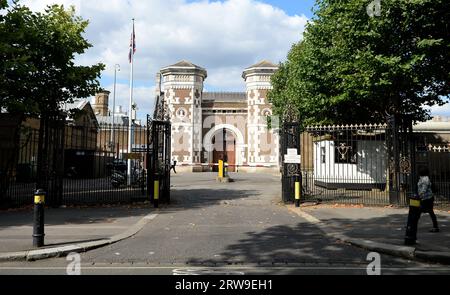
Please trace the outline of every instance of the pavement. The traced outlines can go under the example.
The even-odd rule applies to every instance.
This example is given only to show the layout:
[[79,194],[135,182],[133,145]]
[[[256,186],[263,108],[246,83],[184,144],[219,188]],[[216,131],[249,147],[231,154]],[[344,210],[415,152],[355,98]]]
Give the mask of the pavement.
[[450,212],[435,210],[441,231],[437,234],[428,232],[432,227],[431,219],[427,214],[423,214],[419,222],[417,246],[404,246],[404,240],[408,213],[408,209],[403,209],[387,207],[374,207],[370,208],[359,206],[337,205],[319,205],[305,204],[298,208],[289,204],[289,209],[318,227],[329,236],[350,244],[369,250],[411,259],[415,259],[444,264],[450,264]]
[[[82,274],[177,274],[181,273],[208,274],[228,273],[239,274],[350,274],[367,275],[368,258],[373,249],[381,255],[383,274],[444,274],[449,272],[449,267],[422,261],[415,261],[415,255],[401,255],[413,250],[400,247],[403,252],[378,251],[376,247],[354,247],[359,242],[376,243],[364,240],[370,235],[344,237],[352,231],[343,231],[341,224],[337,223],[341,219],[349,223],[374,222],[372,234],[376,232],[383,219],[376,223],[376,211],[370,217],[366,211],[343,212],[341,216],[329,215],[340,210],[330,210],[320,215],[321,208],[302,208],[298,210],[280,203],[281,185],[279,175],[232,173],[233,183],[217,183],[215,174],[209,173],[173,174],[171,191],[172,201],[170,206],[163,206],[157,210],[145,206],[141,208],[67,208],[48,212],[47,229],[56,226],[54,234],[47,230],[47,243],[52,244],[77,240],[77,244],[66,244],[49,256],[43,253],[27,251],[25,259],[50,258],[31,262],[25,261],[0,261],[0,274],[65,274],[68,261],[63,257],[66,252],[83,252],[80,257]],[[7,245],[21,245],[26,250],[31,243],[31,226],[23,221],[30,219],[31,214],[18,216],[25,213],[2,212],[0,220],[0,244],[10,239],[3,247],[8,251]],[[17,238],[14,227],[20,228],[27,225],[29,229],[21,234],[22,239]],[[86,239],[99,239],[94,246],[90,248],[83,244]],[[400,224],[407,216],[403,213],[397,213]],[[447,234],[446,224],[442,223],[443,234]],[[419,238],[421,243],[424,231],[421,227]],[[51,218],[52,214],[60,218]]]
[[114,243],[132,236],[141,230],[145,224],[157,216],[150,213],[150,204],[142,205],[89,207],[78,207],[51,209],[45,208],[45,246],[35,250],[32,245],[33,223],[33,209],[24,209],[4,211],[0,211],[0,261],[17,260],[36,260],[61,256],[73,252],[82,252]]
[[[142,214],[159,214],[130,237],[81,254],[80,259],[82,274],[98,274],[102,275],[117,274],[126,275],[145,274],[149,275],[162,274],[268,274],[276,275],[287,274],[348,274],[367,275],[367,268],[371,261],[367,259],[372,251],[351,245],[336,238],[325,234],[320,225],[287,209],[280,201],[281,185],[279,175],[232,173],[233,183],[217,183],[215,174],[207,173],[196,173],[184,174],[180,173],[172,177],[172,205]],[[448,274],[450,269],[444,266],[381,253],[382,274]],[[8,261],[0,263],[0,274],[65,274],[68,263],[64,256],[36,261]]]

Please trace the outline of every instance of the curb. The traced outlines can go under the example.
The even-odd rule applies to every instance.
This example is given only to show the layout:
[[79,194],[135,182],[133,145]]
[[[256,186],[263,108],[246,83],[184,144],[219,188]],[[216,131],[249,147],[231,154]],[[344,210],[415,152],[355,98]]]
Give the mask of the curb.
[[287,206],[287,208],[309,222],[319,227],[327,236],[364,249],[371,251],[383,253],[404,258],[431,262],[443,264],[450,264],[450,252],[428,251],[424,251],[418,250],[414,247],[394,245],[385,243],[376,242],[369,240],[349,237],[341,233],[330,231],[328,226],[323,223],[322,221],[310,214],[295,208]]
[[124,232],[108,238],[95,241],[79,243],[58,247],[17,252],[12,252],[0,253],[0,262],[11,261],[33,261],[51,258],[62,257],[74,252],[77,253],[81,253],[113,244],[131,237],[135,235],[144,228],[143,227],[158,216],[158,214],[151,214],[144,217],[139,221]]

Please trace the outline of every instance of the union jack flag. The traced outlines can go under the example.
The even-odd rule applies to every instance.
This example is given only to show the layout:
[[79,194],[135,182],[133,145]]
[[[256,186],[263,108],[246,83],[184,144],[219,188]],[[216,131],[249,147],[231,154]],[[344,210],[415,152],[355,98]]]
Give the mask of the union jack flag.
[[136,44],[135,31],[134,22],[133,25],[133,31],[131,37],[130,45],[129,58],[129,62],[132,63],[132,58],[134,55],[136,51]]

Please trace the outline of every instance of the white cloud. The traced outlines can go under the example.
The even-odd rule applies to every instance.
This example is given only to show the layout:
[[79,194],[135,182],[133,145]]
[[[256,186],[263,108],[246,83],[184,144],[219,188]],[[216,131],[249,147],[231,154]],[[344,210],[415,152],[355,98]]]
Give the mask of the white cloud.
[[135,75],[136,85],[153,85],[156,72],[163,67],[185,59],[204,67],[208,70],[207,87],[226,90],[245,90],[241,75],[243,69],[263,59],[268,59],[275,63],[284,60],[292,44],[299,41],[307,21],[305,16],[289,16],[282,10],[255,0],[202,1],[189,3],[185,0],[118,0],[98,1],[76,0],[25,0],[21,2],[35,10],[43,10],[48,4],[55,3],[67,5],[74,4],[81,15],[91,22],[86,36],[94,46],[88,53],[78,59],[78,63],[89,64],[102,62],[108,66],[103,75],[103,82],[110,82],[114,73],[114,65],[119,64],[123,67],[118,79],[126,83],[129,75],[128,53],[131,30],[131,18],[136,18],[137,52],[135,58]]
[[427,108],[431,110],[432,115],[437,116],[450,116],[450,103],[447,103],[443,106],[437,106],[429,107]]

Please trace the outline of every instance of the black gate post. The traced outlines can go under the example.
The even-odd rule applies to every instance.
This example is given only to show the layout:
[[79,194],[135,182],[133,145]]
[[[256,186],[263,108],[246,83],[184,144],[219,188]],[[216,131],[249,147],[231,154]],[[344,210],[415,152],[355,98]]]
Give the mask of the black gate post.
[[146,176],[147,200],[151,201],[152,194],[151,189],[152,187],[151,183],[152,179],[152,158],[153,160],[151,147],[152,145],[152,138],[153,134],[152,130],[153,126],[152,125],[152,121],[150,115],[147,115],[147,143],[146,164],[146,168],[147,172]]
[[165,160],[164,175],[164,198],[166,203],[170,205],[171,198],[170,194],[171,176],[171,124],[168,120],[164,124],[164,131],[165,147],[164,156]]
[[148,135],[147,160],[147,196],[152,203],[156,205],[155,195],[158,195],[158,202],[170,204],[170,179],[171,157],[171,123],[168,121],[153,120],[151,123],[148,117],[148,123],[151,129],[147,131]]
[[64,174],[64,164],[65,142],[65,116],[62,114],[55,118],[53,129],[54,129],[53,134],[52,142],[53,148],[52,169],[51,174],[52,172],[52,191],[51,189],[52,199],[51,197],[53,207],[58,207],[62,205],[63,201],[63,192],[64,188],[63,184]]
[[402,205],[407,204],[409,198],[416,190],[416,167],[415,162],[416,153],[415,140],[413,132],[413,125],[412,118],[407,115],[397,115],[389,115],[387,119],[388,123],[387,136],[386,140],[388,151],[389,183],[389,198],[390,204],[397,205]]
[[[295,200],[295,192],[296,190],[295,185],[296,181],[301,175],[301,169],[300,164],[292,163],[285,163],[285,156],[288,152],[289,149],[296,149],[299,155],[301,151],[300,148],[300,126],[299,122],[290,123],[286,122],[282,125],[281,139],[280,137],[281,142],[280,146],[281,150],[280,152],[282,161],[282,199],[284,203],[293,203]],[[301,192],[301,186],[300,188],[300,194]]]
[[158,163],[159,145],[159,126],[156,121],[152,121],[152,147],[151,166],[150,175],[151,173],[150,180],[150,184],[151,202],[155,204],[155,181],[157,180],[157,176],[159,167]]
[[400,174],[399,159],[400,155],[399,140],[399,132],[397,116],[393,115],[389,115],[387,119],[388,125],[387,132],[388,130],[388,135],[386,139],[388,148],[388,163],[389,171],[389,203],[395,205],[399,204],[400,196]]
[[404,146],[403,158],[404,157],[402,165],[403,171],[400,171],[405,174],[405,194],[404,199],[400,199],[403,205],[409,203],[409,199],[413,197],[417,192],[417,182],[418,182],[415,163],[416,151],[415,139],[413,131],[413,121],[411,116],[405,115],[402,120],[404,133],[402,145]]

